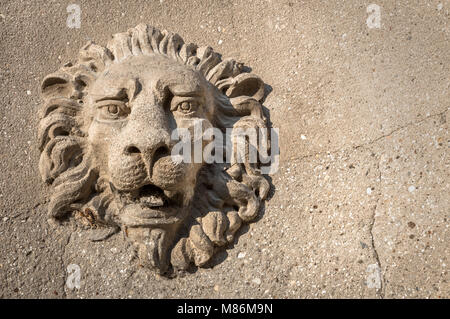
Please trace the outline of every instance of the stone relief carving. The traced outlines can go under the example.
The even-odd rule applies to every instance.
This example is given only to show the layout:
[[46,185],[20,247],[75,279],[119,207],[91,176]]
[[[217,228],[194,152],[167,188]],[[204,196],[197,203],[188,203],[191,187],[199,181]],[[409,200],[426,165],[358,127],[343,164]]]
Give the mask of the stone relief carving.
[[260,103],[264,96],[264,83],[259,77],[245,71],[243,65],[231,59],[224,59],[210,48],[185,43],[179,35],[141,24],[123,33],[115,34],[105,48],[90,42],[81,49],[76,64],[69,63],[43,80],[42,87],[43,105],[41,109],[39,133],[41,154],[39,167],[43,180],[51,186],[52,192],[48,209],[50,217],[59,222],[77,221],[92,229],[90,239],[94,241],[103,240],[120,231],[135,244],[141,264],[163,273],[186,270],[193,264],[200,267],[205,266],[218,248],[233,242],[235,233],[243,223],[253,221],[270,188],[269,184],[258,168],[258,163],[243,162],[215,163],[174,161],[171,154],[175,142],[170,137],[175,128],[192,129],[194,120],[202,120],[203,126],[217,127],[224,132],[226,128],[266,128],[267,122]]

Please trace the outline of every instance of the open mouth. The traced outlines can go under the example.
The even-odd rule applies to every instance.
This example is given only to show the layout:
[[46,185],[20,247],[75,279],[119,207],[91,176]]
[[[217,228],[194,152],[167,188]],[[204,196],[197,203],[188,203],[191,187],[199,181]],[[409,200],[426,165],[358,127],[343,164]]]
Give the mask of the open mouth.
[[171,224],[178,222],[180,216],[176,215],[181,211],[177,204],[177,198],[171,198],[167,197],[162,189],[154,185],[148,184],[131,191],[118,191],[119,198],[123,205],[123,209],[119,216],[125,225],[132,226],[145,226]]
[[131,191],[122,191],[118,193],[123,204],[127,205],[134,204],[138,204],[143,208],[160,209],[169,206],[169,200],[162,189],[154,185],[149,184],[141,187],[135,190]]
[[165,195],[162,189],[156,186],[152,185],[145,185],[138,190],[138,194],[137,198],[138,202],[144,206],[155,209],[164,207],[168,205],[169,199]]

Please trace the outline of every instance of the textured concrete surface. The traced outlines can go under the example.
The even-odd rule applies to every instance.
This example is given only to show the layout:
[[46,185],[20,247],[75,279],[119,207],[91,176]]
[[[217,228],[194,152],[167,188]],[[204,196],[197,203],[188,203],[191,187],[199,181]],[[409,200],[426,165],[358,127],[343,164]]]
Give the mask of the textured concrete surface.
[[[450,298],[450,228],[449,85],[450,63],[449,24],[450,1],[374,1],[381,9],[381,28],[368,28],[366,7],[373,1],[158,1],[11,1],[0,2],[0,138],[1,148],[0,219],[0,298],[19,298],[137,297],[144,298],[198,297],[377,298]],[[226,57],[233,57],[249,66],[273,88],[264,105],[270,110],[272,126],[280,128],[281,160],[279,171],[271,177],[275,188],[258,221],[246,227],[234,245],[217,256],[214,267],[197,271],[182,278],[166,279],[138,267],[123,238],[118,235],[105,242],[93,243],[84,238],[82,230],[53,226],[47,223],[46,210],[48,191],[40,180],[37,167],[39,153],[36,146],[37,110],[41,101],[38,95],[41,78],[75,57],[80,47],[89,39],[104,44],[112,33],[123,31],[142,22],[179,33],[185,40],[211,46]],[[67,265],[74,263],[81,267],[81,288],[72,290],[65,285]],[[82,11],[81,29],[68,29],[66,6],[71,3],[79,4]]]

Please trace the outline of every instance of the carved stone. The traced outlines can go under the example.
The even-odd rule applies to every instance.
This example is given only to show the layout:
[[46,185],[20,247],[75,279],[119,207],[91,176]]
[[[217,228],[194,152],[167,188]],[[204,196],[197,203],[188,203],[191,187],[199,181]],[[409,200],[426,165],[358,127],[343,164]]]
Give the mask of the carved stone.
[[170,137],[175,128],[192,128],[193,119],[202,119],[205,125],[220,128],[224,133],[226,128],[266,128],[266,119],[263,115],[261,101],[264,96],[264,82],[258,77],[244,71],[243,65],[231,59],[224,59],[210,48],[185,43],[179,35],[141,24],[123,33],[115,34],[105,48],[90,42],[82,48],[75,64],[68,63],[58,71],[46,77],[42,84],[43,105],[41,111],[39,133],[41,154],[39,167],[43,180],[53,188],[48,210],[50,217],[59,222],[75,221],[91,229],[91,241],[103,240],[121,230],[127,238],[135,243],[141,263],[162,273],[186,270],[191,265],[206,266],[218,248],[233,242],[236,232],[243,223],[254,219],[270,188],[269,183],[258,169],[258,164],[244,163],[190,163],[173,161],[171,154],[174,143]]

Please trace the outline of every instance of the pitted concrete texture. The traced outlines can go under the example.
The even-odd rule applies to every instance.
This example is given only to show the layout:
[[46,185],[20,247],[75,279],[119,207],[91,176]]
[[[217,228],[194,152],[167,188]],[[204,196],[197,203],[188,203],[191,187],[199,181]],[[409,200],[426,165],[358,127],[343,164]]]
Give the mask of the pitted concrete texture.
[[[450,298],[450,228],[449,86],[450,62],[449,25],[450,1],[375,1],[381,10],[380,28],[369,28],[367,7],[372,1],[103,1],[3,1],[0,5],[0,141],[2,149],[0,195],[0,298],[89,298],[112,297],[165,298],[183,297],[192,298],[230,297],[243,298]],[[40,83],[43,77],[75,58],[80,48],[89,40],[105,45],[111,34],[124,31],[140,22],[177,32],[188,42],[211,46],[223,55],[245,63],[272,88],[263,105],[269,109],[272,126],[280,129],[281,162],[278,172],[271,176],[273,188],[256,222],[240,230],[239,239],[215,257],[212,267],[171,279],[159,276],[139,266],[121,233],[103,242],[90,242],[81,228],[48,224],[46,214],[50,190],[39,180],[37,134]],[[66,8],[73,2],[82,9],[80,29],[68,29]],[[69,264],[79,265],[81,273],[80,289],[70,289],[66,284]]]

